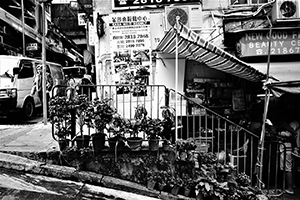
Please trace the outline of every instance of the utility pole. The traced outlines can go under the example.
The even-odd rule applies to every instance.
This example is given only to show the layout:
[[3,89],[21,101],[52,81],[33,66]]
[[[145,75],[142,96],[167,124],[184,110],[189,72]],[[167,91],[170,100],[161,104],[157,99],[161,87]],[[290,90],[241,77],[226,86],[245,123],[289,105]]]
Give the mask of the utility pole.
[[21,0],[21,9],[22,25],[22,55],[25,56],[25,25],[24,10],[24,0]]
[[43,97],[42,101],[43,107],[43,119],[44,125],[47,125],[47,118],[48,120],[47,111],[47,105],[46,86],[46,48],[45,33],[46,35],[45,27],[46,23],[45,12],[45,5],[46,3],[50,3],[53,0],[40,0],[39,3],[41,3],[42,9],[42,61],[43,65],[42,70],[42,89]]

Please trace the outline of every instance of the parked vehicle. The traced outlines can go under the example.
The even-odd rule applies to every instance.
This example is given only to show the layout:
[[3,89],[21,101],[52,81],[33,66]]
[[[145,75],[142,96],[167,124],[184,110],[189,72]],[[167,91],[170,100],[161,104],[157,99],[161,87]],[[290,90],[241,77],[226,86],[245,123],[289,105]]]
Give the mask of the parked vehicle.
[[63,67],[63,70],[66,77],[67,81],[71,82],[71,87],[72,86],[75,86],[73,84],[78,85],[76,84],[80,84],[81,81],[85,74],[87,74],[87,70],[86,67],[82,66],[76,66],[78,65],[74,66]]
[[[0,55],[0,115],[8,117],[11,113],[21,112],[23,117],[28,119],[32,117],[37,109],[43,105],[37,94],[32,95],[31,92],[33,86],[37,75],[37,68],[43,64],[42,60],[24,57],[14,56]],[[64,73],[60,64],[50,62],[46,62],[46,68],[50,68],[50,73],[53,81],[53,85],[52,90],[55,85],[65,85]],[[58,88],[54,94],[64,94],[64,88]],[[50,94],[53,94],[51,91]]]

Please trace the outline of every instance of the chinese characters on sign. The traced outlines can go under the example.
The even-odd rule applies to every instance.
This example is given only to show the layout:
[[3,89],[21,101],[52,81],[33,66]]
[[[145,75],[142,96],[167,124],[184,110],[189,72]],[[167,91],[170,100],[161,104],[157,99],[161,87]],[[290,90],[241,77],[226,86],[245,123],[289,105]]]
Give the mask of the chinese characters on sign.
[[[270,54],[273,55],[300,54],[300,30],[273,30],[271,37],[271,42],[270,47],[271,45]],[[248,32],[244,34],[240,41],[241,49],[241,57],[254,56],[261,56],[268,55],[269,39],[269,31],[254,31],[252,32]]]
[[[149,81],[150,70],[151,62],[151,51],[150,28],[150,16],[148,12],[129,12],[131,13],[111,14],[109,24],[110,28],[110,44],[112,53],[112,57],[114,72],[113,71],[115,82],[116,84],[139,85],[148,85]],[[131,88],[120,86],[119,89],[119,93],[127,93],[132,92],[137,95],[143,94],[145,97],[146,93],[146,86],[140,87],[138,92],[131,91]]]
[[145,48],[150,49],[150,18],[149,13],[145,13],[141,12],[142,13],[138,13],[118,14],[111,15],[109,26],[111,31],[110,38],[111,47],[118,49],[138,49]]

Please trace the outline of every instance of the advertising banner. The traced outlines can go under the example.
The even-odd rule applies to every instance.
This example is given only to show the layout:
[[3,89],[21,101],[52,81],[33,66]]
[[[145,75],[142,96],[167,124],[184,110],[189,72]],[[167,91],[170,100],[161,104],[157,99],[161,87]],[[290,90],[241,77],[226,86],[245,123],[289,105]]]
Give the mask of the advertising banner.
[[[119,93],[128,93],[133,92],[133,95],[138,96],[147,96],[146,85],[149,85],[149,79],[151,64],[151,50],[150,27],[150,16],[148,12],[129,12],[127,13],[121,13],[111,14],[109,19],[110,33],[110,46],[112,54],[114,80],[116,84],[125,84],[139,86],[141,87],[120,87],[119,89]],[[133,91],[137,88],[138,88],[138,91]]]

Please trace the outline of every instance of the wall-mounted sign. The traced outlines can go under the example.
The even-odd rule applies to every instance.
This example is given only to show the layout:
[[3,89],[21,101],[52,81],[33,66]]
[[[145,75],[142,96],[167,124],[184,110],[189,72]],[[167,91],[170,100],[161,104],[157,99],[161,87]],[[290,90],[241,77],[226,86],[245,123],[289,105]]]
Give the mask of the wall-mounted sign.
[[111,48],[119,50],[124,49],[150,49],[151,45],[150,38],[150,17],[148,12],[131,12],[128,13],[111,14],[109,23],[110,29],[110,40]]
[[78,26],[85,26],[86,24],[86,18],[85,20],[86,14],[84,13],[78,13]]
[[123,84],[136,85],[140,86],[131,88],[126,86],[118,86],[117,94],[132,93],[133,96],[147,96],[147,86],[149,83],[149,76],[151,71],[150,67],[151,65],[151,50],[150,27],[150,16],[149,12],[129,12],[125,13],[121,13],[111,14],[109,19],[110,35],[110,44],[112,55],[112,73],[115,84]]
[[[271,44],[270,55],[275,55],[300,54],[300,30],[295,29],[291,30],[283,29],[279,30],[274,29],[272,32],[271,40]],[[242,37],[239,42],[241,47],[241,57],[258,56],[264,56],[268,55],[269,39],[269,33],[268,29],[263,31],[253,31],[244,33]]]
[[34,51],[38,50],[38,43],[30,43],[26,44],[26,51]]
[[157,5],[168,4],[175,4],[192,3],[194,2],[199,4],[200,0],[112,0],[113,4],[113,9],[127,9],[131,7],[151,6]]

